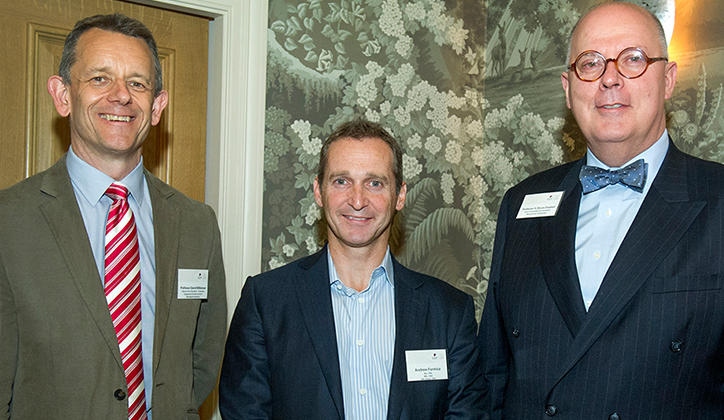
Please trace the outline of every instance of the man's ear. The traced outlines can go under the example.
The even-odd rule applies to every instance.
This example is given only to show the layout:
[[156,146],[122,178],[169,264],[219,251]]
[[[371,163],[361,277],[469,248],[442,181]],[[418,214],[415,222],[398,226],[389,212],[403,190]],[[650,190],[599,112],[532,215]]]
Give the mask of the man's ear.
[[673,93],[673,91],[676,81],[678,68],[676,62],[672,61],[666,64],[665,77],[666,82],[665,87],[665,99],[670,99]]
[[168,102],[168,91],[162,90],[154,99],[152,107],[152,118],[151,122],[153,126],[157,125],[160,120],[162,111],[164,110]]
[[569,73],[564,71],[561,75],[561,80],[563,89],[564,89],[567,108],[571,109],[571,105],[569,97]]
[[313,188],[315,197],[315,200],[319,207],[323,207],[323,203],[321,191],[321,186],[319,182],[318,177],[315,177],[313,184]]
[[71,108],[69,88],[64,83],[62,77],[53,75],[49,78],[47,86],[48,91],[52,98],[57,111],[62,117],[67,117],[70,113]]

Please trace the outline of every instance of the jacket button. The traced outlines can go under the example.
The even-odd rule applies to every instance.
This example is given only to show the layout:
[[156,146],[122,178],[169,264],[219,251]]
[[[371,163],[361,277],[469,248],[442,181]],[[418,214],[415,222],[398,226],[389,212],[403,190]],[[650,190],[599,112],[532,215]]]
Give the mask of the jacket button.
[[616,413],[614,413],[609,416],[609,420],[620,420],[620,416]]
[[514,338],[518,338],[520,334],[519,330],[515,327],[513,327],[512,334],[512,335]]
[[557,409],[555,405],[547,405],[545,409],[545,414],[550,417],[554,416],[557,412]]
[[114,392],[114,396],[116,400],[121,401],[126,398],[126,394],[122,389],[118,389]]
[[683,347],[683,343],[680,341],[675,341],[671,343],[670,348],[672,352],[676,353],[681,352]]

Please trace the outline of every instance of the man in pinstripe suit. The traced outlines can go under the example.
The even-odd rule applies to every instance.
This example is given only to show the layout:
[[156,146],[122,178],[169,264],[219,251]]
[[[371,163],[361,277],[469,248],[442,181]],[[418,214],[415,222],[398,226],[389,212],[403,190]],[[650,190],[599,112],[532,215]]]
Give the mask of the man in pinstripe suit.
[[326,217],[328,244],[320,252],[272,271],[247,279],[230,328],[220,383],[220,407],[224,419],[373,419],[377,420],[476,419],[481,417],[482,377],[479,372],[473,301],[471,297],[442,281],[407,269],[392,257],[387,244],[394,213],[404,207],[407,187],[402,178],[402,153],[395,139],[377,124],[357,120],[341,125],[322,146],[318,177],[314,181],[315,198]]
[[721,275],[724,271],[724,167],[686,155],[676,148],[666,132],[664,102],[672,95],[677,73],[676,63],[668,60],[665,36],[658,19],[644,9],[628,3],[616,2],[597,6],[580,20],[571,36],[568,71],[561,75],[567,103],[587,140],[588,150],[585,158],[530,177],[506,193],[499,215],[490,286],[478,337],[489,391],[485,406],[492,419],[722,419],[724,397],[724,298]]

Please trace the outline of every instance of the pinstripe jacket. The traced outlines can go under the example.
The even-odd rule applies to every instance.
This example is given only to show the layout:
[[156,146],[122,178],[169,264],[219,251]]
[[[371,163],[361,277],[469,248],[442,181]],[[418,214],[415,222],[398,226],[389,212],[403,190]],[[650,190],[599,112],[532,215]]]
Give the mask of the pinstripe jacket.
[[[489,390],[485,407],[492,419],[672,419],[722,419],[724,399],[724,294],[721,287],[724,270],[724,166],[685,155],[671,143],[663,165],[607,272],[589,312],[585,311],[575,264],[574,242],[581,191],[578,175],[583,160],[567,164],[528,178],[506,194],[499,214],[490,285],[478,338]],[[554,217],[515,220],[525,194],[565,190],[558,212]]]

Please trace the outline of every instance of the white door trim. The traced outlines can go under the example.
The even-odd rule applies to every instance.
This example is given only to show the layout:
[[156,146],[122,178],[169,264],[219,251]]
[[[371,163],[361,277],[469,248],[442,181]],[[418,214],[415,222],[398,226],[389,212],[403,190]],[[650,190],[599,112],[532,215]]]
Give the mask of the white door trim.
[[222,237],[226,275],[229,321],[238,300],[244,280],[249,276],[260,272],[261,260],[264,141],[264,129],[268,4],[268,0],[130,0],[137,3],[204,16],[212,18],[209,28],[209,60],[207,126],[206,192],[205,201],[216,210]]

